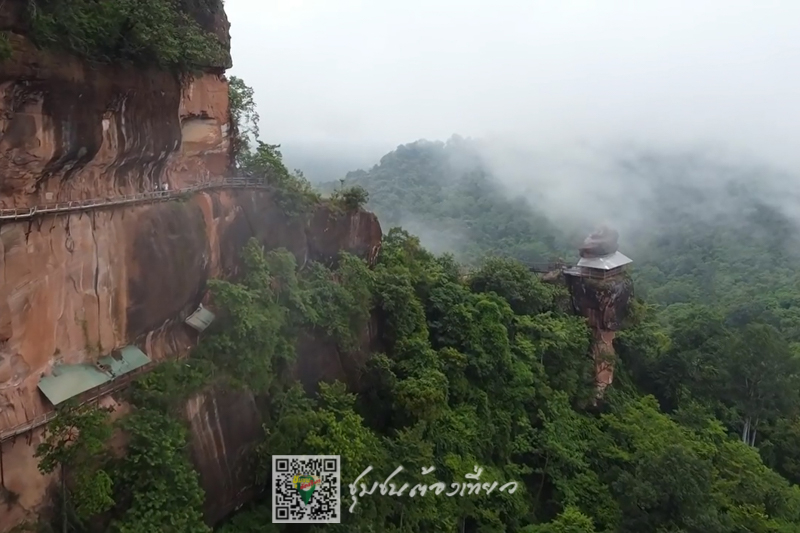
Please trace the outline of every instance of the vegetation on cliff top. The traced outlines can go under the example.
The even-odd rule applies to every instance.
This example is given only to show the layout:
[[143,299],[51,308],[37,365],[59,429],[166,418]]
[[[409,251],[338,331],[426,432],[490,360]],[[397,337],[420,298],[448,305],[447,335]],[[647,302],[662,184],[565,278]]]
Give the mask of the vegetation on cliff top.
[[[259,116],[255,108],[252,89],[241,79],[234,76],[229,80],[229,100],[231,121],[234,125],[233,148],[235,167],[238,173],[243,176],[260,178],[274,187],[276,201],[288,216],[300,216],[308,213],[321,201],[321,195],[313,187],[300,170],[289,171],[283,162],[280,145],[264,143],[260,138]],[[368,195],[364,187],[339,187],[330,198],[332,204],[346,211],[354,211],[363,206],[368,200]]]
[[[47,440],[39,447],[40,469],[48,474],[61,465],[64,497],[59,500],[60,511],[52,519],[59,529],[66,523],[69,531],[110,531],[120,533],[150,533],[157,531],[202,533],[210,530],[203,522],[203,491],[188,455],[188,429],[184,418],[185,400],[191,395],[214,387],[241,388],[260,394],[274,393],[286,384],[288,367],[295,360],[294,348],[301,331],[320,331],[346,350],[355,348],[357,339],[369,315],[371,275],[365,263],[344,253],[336,270],[312,262],[300,273],[293,255],[284,250],[264,251],[254,240],[242,251],[247,274],[240,283],[217,281],[210,285],[220,315],[208,336],[187,361],[167,361],[135,382],[128,394],[134,410],[111,426],[105,412],[89,406],[66,406],[48,430]],[[112,427],[126,435],[125,453],[119,458],[108,449]]]
[[[624,163],[636,171],[630,178],[648,182],[658,201],[644,208],[651,219],[628,237],[625,252],[635,258],[635,286],[648,305],[637,304],[635,314],[648,324],[646,340],[642,328],[622,331],[616,344],[626,371],[620,374],[625,384],[631,378],[639,390],[655,394],[665,412],[673,413],[698,406],[721,421],[730,433],[755,446],[768,464],[793,483],[800,482],[793,436],[800,425],[800,401],[798,397],[800,310],[796,295],[800,285],[800,258],[792,251],[798,239],[796,223],[767,201],[769,174],[755,186],[747,180],[754,177],[705,163],[664,158],[646,157]],[[464,261],[478,263],[488,255],[511,257],[532,263],[570,255],[583,235],[570,234],[546,220],[533,203],[511,199],[494,177],[483,167],[471,142],[455,137],[446,143],[419,142],[399,147],[369,171],[351,172],[344,182],[363,186],[370,192],[370,206],[385,225],[416,223],[435,245],[438,235]],[[709,182],[728,184],[716,190],[683,180],[685,172],[696,172]]]
[[[430,254],[410,233],[396,227],[385,235],[375,268],[345,253],[334,270],[315,263],[300,268],[286,250],[266,251],[252,241],[243,252],[245,276],[237,282],[215,282],[210,286],[219,317],[187,361],[166,363],[138,381],[129,393],[134,410],[119,426],[128,436],[128,451],[122,458],[100,453],[96,461],[71,460],[86,454],[56,452],[59,446],[42,447],[43,469],[60,462],[69,466],[66,506],[86,501],[80,481],[106,471],[113,494],[101,489],[82,509],[95,509],[95,516],[69,512],[73,532],[208,532],[202,520],[203,493],[187,454],[188,435],[181,411],[189,395],[215,387],[244,387],[262,398],[263,439],[253,451],[253,481],[261,490],[257,498],[219,527],[220,533],[279,532],[289,528],[271,524],[271,454],[340,454],[345,488],[368,466],[375,468],[364,483],[380,482],[402,464],[397,484],[461,483],[477,464],[483,468],[481,481],[518,482],[518,491],[447,498],[430,494],[415,499],[377,494],[362,497],[351,515],[346,489],[342,524],[306,528],[310,531],[414,533],[418,532],[635,533],[644,531],[700,533],[760,532],[785,533],[800,531],[800,458],[795,447],[800,430],[800,371],[793,344],[792,306],[782,308],[778,327],[763,318],[770,315],[741,312],[741,302],[710,290],[705,306],[691,299],[657,307],[658,293],[649,292],[651,303],[637,302],[615,342],[619,355],[614,385],[596,407],[589,333],[584,321],[565,312],[565,290],[542,282],[514,257],[526,260],[568,251],[569,239],[522,203],[506,201],[485,173],[471,172],[443,181],[440,162],[412,148],[370,171],[349,176],[372,195],[355,192],[357,203],[368,200],[388,210],[410,206],[445,224],[464,215],[476,237],[468,253],[507,256],[480,263],[466,277],[454,256]],[[338,381],[308,392],[291,376],[298,337],[308,332],[337,344],[340,357],[358,369],[358,393]],[[255,150],[237,154],[240,167],[281,187],[298,177],[285,170],[277,146],[259,143]],[[383,349],[358,366],[359,337],[369,316],[377,320]],[[665,267],[658,271],[667,285],[686,272]],[[92,429],[98,417],[73,417],[74,423]],[[670,253],[693,254],[666,241]],[[435,474],[422,477],[420,468],[436,466]],[[765,222],[780,230],[780,220],[766,216]],[[653,277],[646,271],[639,280],[647,287]],[[731,265],[720,264],[720,273],[731,276]],[[687,257],[682,265],[698,265]]]
[[[178,409],[188,394],[208,386],[242,386],[270,395],[263,411],[264,439],[254,452],[254,481],[265,491],[219,529],[222,533],[284,531],[283,526],[269,524],[271,454],[341,454],[344,487],[370,465],[376,469],[365,482],[381,481],[399,465],[406,466],[397,483],[458,483],[479,464],[483,481],[518,481],[518,491],[455,498],[363,496],[351,515],[345,490],[343,522],[310,531],[465,532],[610,532],[673,531],[725,533],[732,531],[795,531],[800,522],[800,490],[764,464],[757,448],[743,442],[733,426],[713,414],[746,408],[728,400],[747,397],[733,388],[688,387],[665,410],[646,389],[672,390],[670,375],[629,370],[635,363],[678,365],[690,354],[725,353],[735,364],[761,364],[761,354],[742,344],[746,340],[706,325],[702,333],[709,345],[695,346],[697,320],[676,321],[666,332],[638,307],[618,346],[624,355],[616,386],[599,409],[591,406],[594,392],[587,326],[582,319],[561,312],[564,290],[545,284],[514,260],[496,259],[464,279],[452,257],[431,255],[410,234],[395,228],[385,236],[377,267],[369,270],[361,260],[344,255],[335,273],[320,265],[298,270],[292,256],[283,251],[266,252],[252,242],[245,251],[246,275],[239,283],[220,282],[211,289],[221,317],[189,361],[163,366],[137,383],[130,396],[137,409],[122,422],[132,439],[127,457],[108,467],[116,488],[114,531],[154,531],[176,523],[175,531],[205,532],[200,516],[202,496],[185,454],[186,432],[179,420]],[[290,375],[295,343],[300,331],[315,331],[337,341],[343,358],[353,357],[354,341],[371,311],[379,318],[385,352],[373,355],[362,369],[358,395],[340,383],[320,386],[316,394],[308,394]],[[787,344],[766,329],[757,340],[784,354]],[[767,402],[756,407],[767,418],[785,417],[785,407]],[[765,384],[788,372],[782,367],[766,367]],[[435,476],[422,477],[420,467],[436,466]],[[790,460],[776,466],[791,480]]]
[[167,69],[190,70],[212,67],[225,67],[227,52],[215,35],[202,29],[182,3],[175,0],[31,0],[28,6],[31,38],[39,46],[65,50],[91,61],[110,64],[128,62],[147,66],[151,65]]

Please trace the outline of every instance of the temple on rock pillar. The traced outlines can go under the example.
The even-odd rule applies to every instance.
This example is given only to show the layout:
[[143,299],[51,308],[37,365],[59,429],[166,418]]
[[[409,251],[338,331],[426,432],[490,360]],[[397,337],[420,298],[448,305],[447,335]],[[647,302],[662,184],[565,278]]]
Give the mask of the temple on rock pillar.
[[595,380],[598,398],[602,396],[605,390],[613,381],[615,354],[613,343],[615,336],[628,312],[630,302],[633,296],[633,284],[626,270],[633,261],[618,251],[618,233],[606,226],[588,236],[579,250],[580,259],[575,267],[563,269],[563,273],[571,295],[572,305],[575,313],[585,317],[593,335],[591,351],[595,367]]

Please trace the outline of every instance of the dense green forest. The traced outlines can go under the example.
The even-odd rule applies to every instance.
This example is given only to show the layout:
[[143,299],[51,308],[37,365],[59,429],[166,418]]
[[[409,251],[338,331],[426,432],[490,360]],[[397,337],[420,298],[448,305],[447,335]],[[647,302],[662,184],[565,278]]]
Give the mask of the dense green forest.
[[[253,454],[253,476],[263,493],[217,528],[223,533],[290,531],[295,529],[271,524],[269,480],[272,454],[338,454],[343,458],[343,524],[296,528],[300,531],[397,532],[662,533],[800,532],[800,435],[797,339],[795,262],[786,245],[793,240],[793,225],[776,211],[758,205],[744,220],[748,233],[722,219],[709,223],[667,214],[685,201],[664,202],[660,233],[632,238],[628,254],[636,259],[636,287],[640,295],[615,342],[619,358],[615,384],[595,406],[589,331],[583,319],[566,312],[566,289],[543,282],[522,263],[572,255],[581,227],[568,232],[523,200],[510,200],[477,161],[459,155],[454,166],[446,150],[470,150],[455,143],[418,143],[398,148],[368,172],[353,172],[326,197],[313,190],[300,173],[286,170],[278,146],[259,142],[251,90],[240,80],[232,80],[233,117],[239,124],[238,164],[241,172],[268,180],[286,213],[302,217],[323,200],[343,210],[357,209],[368,200],[384,222],[385,235],[376,267],[344,253],[333,267],[314,263],[300,267],[286,250],[264,250],[252,241],[244,251],[245,275],[240,279],[210,283],[218,319],[188,360],[164,364],[134,384],[128,394],[134,410],[112,426],[106,411],[66,406],[38,452],[43,472],[62,468],[67,475],[51,525],[59,530],[65,519],[72,531],[206,532],[202,517],[203,493],[187,452],[187,429],[179,408],[192,393],[216,387],[245,388],[264,398],[264,440]],[[358,352],[358,339],[371,315],[378,318],[383,350],[368,357],[357,392],[335,382],[307,392],[290,376],[297,337],[307,331],[335,340],[343,358]],[[385,479],[399,464],[406,468],[397,483],[463,482],[476,464],[483,468],[481,482],[519,482],[518,490],[451,498],[429,493],[419,498],[374,495],[361,497],[352,515],[347,487],[367,466],[375,467],[369,481]],[[410,233],[391,225],[412,218],[465,237],[451,243],[454,254],[432,254]],[[126,455],[112,455],[108,439],[115,430],[128,434]],[[436,474],[423,477],[421,469],[433,466]]]
[[[224,68],[230,65],[230,55],[218,36],[201,27],[197,20],[215,20],[217,11],[221,8],[221,2],[205,0],[30,0],[26,3],[21,21],[27,29],[27,35],[37,47],[68,52],[93,64],[132,64],[147,68],[161,68],[177,72],[198,71],[208,67]],[[13,55],[7,32],[0,32],[0,63]]]
[[[611,213],[635,207],[639,219],[626,225],[621,241],[622,251],[634,259],[637,295],[666,309],[675,304],[705,304],[723,314],[728,325],[738,327],[755,320],[779,328],[793,343],[799,340],[800,237],[797,222],[776,207],[775,194],[782,195],[784,205],[800,199],[787,197],[789,177],[765,168],[733,167],[693,154],[640,154],[617,161],[617,184],[632,191],[648,186],[650,194],[632,206],[623,202],[595,206],[599,224]],[[536,197],[525,197],[492,175],[481,158],[481,143],[455,136],[446,142],[420,141],[396,148],[371,169],[350,172],[342,182],[347,186],[363,186],[369,194],[368,208],[376,212],[385,226],[416,227],[432,246],[454,254],[461,263],[477,264],[486,256],[512,257],[526,264],[551,261],[558,257],[575,260],[578,246],[591,227],[571,220],[549,220],[536,205]],[[339,184],[327,184],[329,190]]]

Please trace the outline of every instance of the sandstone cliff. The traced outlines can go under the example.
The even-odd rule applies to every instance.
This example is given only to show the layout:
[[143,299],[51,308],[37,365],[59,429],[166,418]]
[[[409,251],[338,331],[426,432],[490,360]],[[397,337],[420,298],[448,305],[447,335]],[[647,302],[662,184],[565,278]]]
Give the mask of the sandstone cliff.
[[[225,174],[231,158],[228,134],[228,93],[222,65],[213,72],[195,76],[181,76],[161,70],[121,65],[94,65],[63,52],[38,50],[26,36],[27,29],[23,15],[26,0],[6,0],[0,10],[0,30],[10,30],[14,53],[0,67],[0,207],[21,207],[49,202],[103,197],[152,189],[164,182],[175,188]],[[229,26],[221,5],[199,21],[227,42]]]
[[633,283],[628,275],[623,274],[607,279],[596,279],[585,277],[568,275],[564,276],[571,295],[571,299],[574,312],[585,317],[593,336],[592,355],[595,365],[595,379],[598,396],[602,395],[605,389],[613,383],[615,354],[613,340],[628,312],[633,295]]
[[[0,431],[34,418],[52,408],[37,390],[38,378],[57,362],[74,363],[86,361],[130,343],[136,343],[155,360],[184,354],[194,343],[196,335],[181,322],[203,300],[207,279],[236,274],[241,249],[250,237],[256,237],[268,248],[287,247],[301,263],[308,260],[329,260],[337,238],[342,249],[374,259],[382,232],[375,216],[367,213],[336,214],[321,205],[311,222],[287,219],[265,191],[239,191],[200,194],[184,201],[42,219],[33,223],[0,225]],[[218,404],[229,409],[231,404],[205,396],[191,401],[188,409],[198,445],[195,455],[200,471],[213,476],[202,481],[213,491],[209,503],[231,509],[219,491],[234,495],[240,490],[235,483],[216,483],[214,475],[237,476],[226,464],[236,460],[236,448],[246,445],[240,439],[261,428],[259,423],[253,427],[239,403],[232,404],[234,411],[220,417]],[[21,495],[19,515],[39,504],[44,486],[37,487],[39,477],[32,455],[39,433],[3,444],[5,488]],[[298,377],[307,384],[324,378],[349,380],[350,376],[334,345],[310,338],[299,346]],[[236,419],[237,424],[218,424],[220,418]],[[14,514],[0,514],[0,532],[6,518]],[[320,247],[320,235],[333,236]]]
[[[380,244],[381,228],[373,214],[361,212],[341,214],[321,204],[309,220],[288,219],[266,190],[220,190],[198,193],[179,201],[76,212],[24,221],[0,220],[0,434],[52,409],[37,390],[38,379],[56,364],[92,361],[116,348],[135,342],[155,361],[184,354],[196,342],[196,334],[181,322],[204,299],[207,279],[235,275],[239,268],[239,251],[252,236],[269,248],[287,247],[301,263],[309,260],[332,261],[341,249],[373,260]],[[159,188],[166,183],[173,190],[228,175],[231,163],[228,93],[223,63],[201,75],[187,76],[126,66],[97,66],[60,52],[38,50],[28,39],[21,15],[26,0],[7,0],[0,9],[0,30],[12,30],[13,57],[0,66],[0,208],[25,207],[60,201],[110,198]],[[252,397],[208,391],[191,399],[185,409],[192,428],[193,455],[207,492],[207,516],[211,522],[221,517],[246,498],[243,453],[259,436],[260,426]],[[1,443],[0,532],[37,513],[51,480],[39,475],[33,453],[42,431],[36,430]],[[349,380],[352,361],[341,361],[335,347],[322,339],[306,338],[298,348],[297,376],[308,385],[324,377]],[[229,27],[220,2],[216,9],[193,12],[197,21],[227,44]]]
[[236,190],[197,194],[189,200],[47,218],[32,222],[0,225],[0,430],[26,421],[47,409],[36,389],[39,377],[56,362],[78,363],[137,340],[153,358],[162,358],[186,350],[194,338],[181,322],[202,300],[208,278],[229,276],[237,272],[240,250],[250,237],[256,237],[268,248],[286,247],[295,254],[300,264],[309,260],[329,261],[335,247],[373,258],[380,241],[380,227],[374,216],[367,213],[335,214],[322,205],[311,222],[287,219],[265,191]]

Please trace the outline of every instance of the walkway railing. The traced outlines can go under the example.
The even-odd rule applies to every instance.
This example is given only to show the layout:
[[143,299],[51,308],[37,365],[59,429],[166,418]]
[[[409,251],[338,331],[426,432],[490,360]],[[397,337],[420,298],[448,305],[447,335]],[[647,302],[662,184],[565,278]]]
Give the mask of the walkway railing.
[[[84,405],[98,400],[101,398],[119,391],[129,386],[135,378],[151,370],[156,366],[157,362],[151,362],[139,368],[138,368],[94,389],[87,391],[78,397],[78,405]],[[0,444],[47,424],[56,417],[57,412],[52,410],[23,423],[4,430],[0,431]]]
[[0,432],[0,445],[7,440],[10,440],[18,436],[26,433],[46,424],[56,417],[56,411],[49,411],[49,412],[34,418],[26,422]]
[[42,204],[28,208],[12,208],[0,209],[0,220],[20,220],[33,218],[40,215],[90,210],[122,205],[139,204],[176,199],[184,195],[204,190],[219,188],[269,188],[268,184],[263,179],[232,177],[206,182],[185,188],[170,190],[159,190],[120,196],[63,202]]
[[531,263],[527,264],[529,270],[533,272],[546,273],[564,269],[568,267],[565,263],[553,262],[548,263],[544,262],[540,262],[536,263]]
[[[113,206],[136,204],[176,199],[185,195],[204,190],[219,188],[269,188],[268,183],[260,179],[241,177],[231,177],[219,180],[211,181],[180,189],[151,191],[115,197],[45,204],[27,208],[0,209],[0,220],[12,220],[29,219],[39,215],[96,209]],[[150,363],[107,384],[85,393],[86,397],[79,402],[81,405],[95,401],[102,397],[127,387],[135,377],[150,370],[156,363]],[[55,418],[57,413],[54,409],[23,423],[0,431],[0,444],[6,441],[27,433],[48,423]]]

